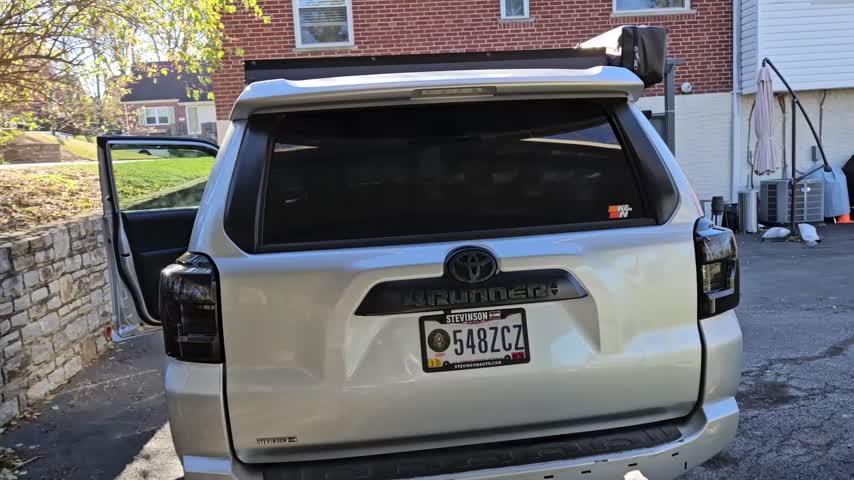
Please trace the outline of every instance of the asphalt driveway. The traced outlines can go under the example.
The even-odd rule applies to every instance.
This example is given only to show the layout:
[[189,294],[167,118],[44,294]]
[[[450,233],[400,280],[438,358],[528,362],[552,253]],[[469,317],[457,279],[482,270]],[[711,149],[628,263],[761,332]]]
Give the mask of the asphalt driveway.
[[[745,353],[742,385],[738,398],[742,413],[738,437],[729,449],[687,475],[688,479],[752,480],[759,479],[853,479],[854,471],[854,317],[854,226],[834,226],[821,229],[826,241],[813,249],[797,243],[760,243],[756,236],[740,238],[742,262],[742,302],[738,309],[743,328]],[[125,480],[181,478],[181,471],[169,439],[162,385],[160,336],[156,334],[117,346],[109,357],[80,373],[49,401],[34,409],[40,416],[0,435],[0,445],[15,449],[23,459],[35,459],[26,466],[29,478],[79,480],[119,478]]]
[[125,480],[172,480],[182,477],[183,473],[174,452],[169,435],[161,369],[163,349],[161,335],[155,333],[118,345],[97,363],[79,373],[49,399],[32,410],[39,417],[10,428],[0,436],[0,445],[14,449],[23,461],[33,460],[24,467],[27,472],[26,478],[42,480],[105,480],[117,478]]

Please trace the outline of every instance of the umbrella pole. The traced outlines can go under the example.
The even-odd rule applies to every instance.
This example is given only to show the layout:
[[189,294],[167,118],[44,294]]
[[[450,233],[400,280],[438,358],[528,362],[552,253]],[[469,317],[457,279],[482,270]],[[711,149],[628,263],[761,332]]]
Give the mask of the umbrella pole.
[[796,137],[797,111],[796,107],[797,101],[797,97],[792,94],[792,101],[791,110],[792,114],[791,125],[791,172],[790,183],[791,187],[790,198],[790,226],[791,234],[795,234],[795,204],[797,177],[796,161],[797,153],[796,147],[797,143]]

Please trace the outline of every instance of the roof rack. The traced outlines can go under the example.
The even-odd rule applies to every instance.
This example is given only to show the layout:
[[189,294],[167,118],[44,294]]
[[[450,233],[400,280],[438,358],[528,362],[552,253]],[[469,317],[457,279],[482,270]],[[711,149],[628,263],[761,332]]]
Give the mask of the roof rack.
[[647,87],[661,82],[664,77],[666,53],[666,30],[662,27],[629,25],[616,28],[579,44],[576,48],[487,52],[374,56],[356,56],[270,60],[252,60],[244,63],[246,85],[257,81],[277,79],[300,80],[368,74],[460,70],[503,69],[583,69],[598,66],[614,66],[626,68],[636,74]]

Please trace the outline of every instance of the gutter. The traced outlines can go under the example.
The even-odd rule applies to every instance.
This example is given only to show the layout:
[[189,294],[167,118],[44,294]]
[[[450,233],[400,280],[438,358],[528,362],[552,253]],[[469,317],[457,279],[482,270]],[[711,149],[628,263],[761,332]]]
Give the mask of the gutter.
[[740,69],[741,45],[741,0],[733,0],[733,9],[732,20],[733,24],[732,59],[732,89],[731,118],[731,179],[730,202],[736,202],[738,198],[738,188],[741,164],[739,160],[739,155],[742,150],[741,145],[742,141],[741,122],[741,94],[742,94]]

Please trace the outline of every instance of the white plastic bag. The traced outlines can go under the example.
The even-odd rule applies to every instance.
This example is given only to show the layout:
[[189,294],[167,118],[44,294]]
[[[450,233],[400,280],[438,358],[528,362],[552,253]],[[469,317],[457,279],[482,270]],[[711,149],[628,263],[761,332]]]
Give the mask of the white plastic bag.
[[638,470],[632,470],[634,471],[627,472],[624,476],[624,480],[649,480]]
[[821,241],[816,229],[814,226],[806,223],[800,223],[798,227],[801,238],[809,244],[813,245],[817,242]]
[[762,236],[763,240],[772,239],[783,239],[790,235],[791,231],[789,229],[782,227],[772,227],[764,232]]

